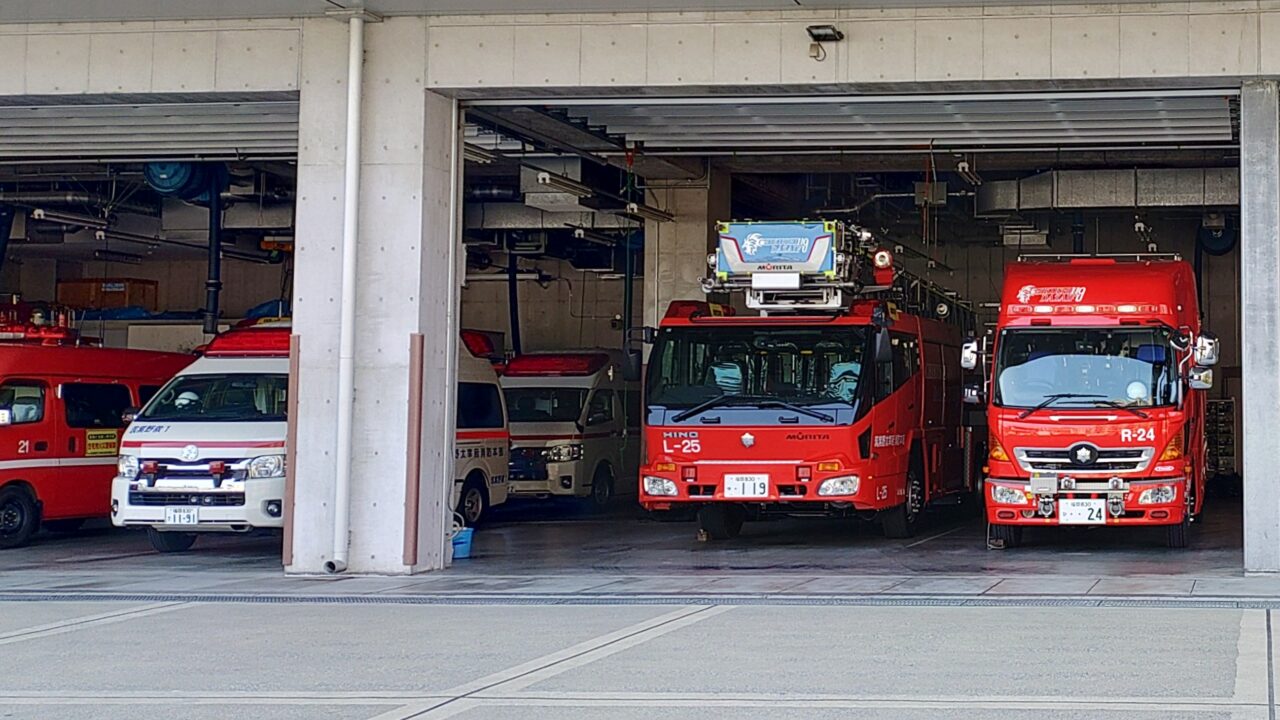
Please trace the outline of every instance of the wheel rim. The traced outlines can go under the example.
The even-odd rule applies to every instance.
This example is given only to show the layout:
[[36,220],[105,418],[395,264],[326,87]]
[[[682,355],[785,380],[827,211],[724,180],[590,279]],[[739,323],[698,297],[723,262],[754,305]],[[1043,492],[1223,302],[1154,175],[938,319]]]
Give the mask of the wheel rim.
[[479,491],[475,487],[467,490],[464,496],[463,505],[464,515],[468,523],[474,523],[480,516],[483,510],[483,499]]
[[922,509],[923,499],[923,494],[918,476],[911,475],[908,483],[907,512],[908,518],[913,520],[919,514]]
[[21,503],[15,500],[10,500],[0,506],[0,534],[14,534],[24,525],[26,513]]

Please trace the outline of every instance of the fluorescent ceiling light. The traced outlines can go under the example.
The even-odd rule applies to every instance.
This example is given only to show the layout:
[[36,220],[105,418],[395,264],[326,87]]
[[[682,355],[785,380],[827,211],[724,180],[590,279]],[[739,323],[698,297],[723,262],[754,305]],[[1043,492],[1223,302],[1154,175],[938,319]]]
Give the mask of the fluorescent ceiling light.
[[100,260],[119,263],[138,265],[143,261],[144,257],[139,255],[103,249],[94,250],[94,258]]
[[595,191],[591,188],[573,179],[560,175],[540,170],[537,175],[537,183],[548,187],[554,190],[572,195],[579,198],[591,197]]
[[494,163],[499,158],[497,154],[485,149],[468,144],[464,144],[463,153],[464,160],[477,164],[485,165]]
[[40,208],[32,209],[31,215],[33,219],[37,220],[89,228],[106,228],[108,224],[105,219],[80,214]]
[[617,243],[617,239],[613,237],[587,228],[575,227],[573,230],[573,235],[576,239],[580,239],[592,243],[605,246],[613,246]]
[[664,211],[641,204],[632,202],[628,203],[624,211],[627,214],[649,220],[661,222],[669,222],[674,220],[674,216]]

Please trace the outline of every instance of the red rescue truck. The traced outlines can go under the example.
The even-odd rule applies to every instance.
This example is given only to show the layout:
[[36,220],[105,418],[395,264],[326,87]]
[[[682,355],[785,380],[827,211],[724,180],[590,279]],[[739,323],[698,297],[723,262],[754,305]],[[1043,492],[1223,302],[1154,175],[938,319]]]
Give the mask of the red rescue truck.
[[[701,533],[714,540],[734,537],[748,518],[766,515],[844,515],[879,520],[889,537],[912,536],[928,504],[976,492],[980,477],[965,470],[967,434],[961,426],[963,385],[960,370],[962,304],[917,279],[911,279],[912,293],[894,272],[892,254],[871,244],[870,234],[832,222],[798,223],[721,223],[719,251],[708,259],[715,273],[706,290],[745,290],[747,308],[761,310],[760,316],[737,315],[726,307],[693,302],[674,302],[656,332],[646,374],[645,455],[641,471],[640,504],[650,511],[697,507]],[[913,300],[923,306],[918,313],[898,309]]]
[[985,386],[969,388],[966,401],[986,404],[989,438],[986,503],[990,542],[995,548],[1019,545],[1025,528],[1051,525],[1166,526],[1169,547],[1186,547],[1190,523],[1202,508],[1205,482],[1204,400],[1218,356],[1218,340],[1202,330],[1194,274],[1190,264],[1174,256],[1050,257],[1027,257],[1007,267],[998,321],[986,354],[976,341],[965,344],[963,363],[972,368],[987,358],[991,364]]
[[77,529],[85,519],[110,516],[110,486],[115,473],[120,436],[127,423],[126,412],[145,403],[165,382],[195,359],[191,355],[93,347],[82,343],[75,329],[55,326],[0,325],[0,549],[24,545],[42,524],[48,530],[65,532]]

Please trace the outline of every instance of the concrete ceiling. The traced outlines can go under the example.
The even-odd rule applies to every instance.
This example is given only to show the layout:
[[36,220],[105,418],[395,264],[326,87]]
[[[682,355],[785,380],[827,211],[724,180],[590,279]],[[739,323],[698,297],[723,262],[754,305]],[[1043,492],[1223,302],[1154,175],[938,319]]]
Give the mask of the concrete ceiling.
[[[206,0],[3,0],[0,4],[0,23],[155,20],[300,17],[320,15],[333,9],[364,7],[383,15],[624,12],[723,10],[727,11],[758,10],[864,8],[914,6],[954,6],[1027,4],[1025,0],[912,0],[905,2],[890,0],[217,0],[213,2]],[[1064,0],[1040,0],[1039,4],[1069,4]]]

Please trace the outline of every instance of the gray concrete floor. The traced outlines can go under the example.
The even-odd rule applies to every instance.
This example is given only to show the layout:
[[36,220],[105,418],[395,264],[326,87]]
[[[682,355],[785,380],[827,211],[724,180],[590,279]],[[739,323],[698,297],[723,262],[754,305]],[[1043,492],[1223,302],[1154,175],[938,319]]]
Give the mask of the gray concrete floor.
[[10,629],[0,633],[0,718],[168,720],[172,718],[349,718],[361,720],[663,718],[920,718],[1233,718],[1259,720],[1274,717],[1274,653],[1269,610],[1021,607],[823,607],[706,605],[527,605],[492,603],[415,606],[359,605],[337,603],[101,602],[91,604],[3,602],[0,606]]
[[143,535],[93,527],[78,537],[42,536],[34,546],[0,554],[0,718],[49,719],[292,718],[528,720],[735,718],[921,720],[952,718],[1020,720],[1203,718],[1274,719],[1275,673],[1272,608],[1280,609],[1280,579],[1242,576],[1238,509],[1223,507],[1208,515],[1191,551],[1167,550],[1155,532],[1042,532],[1018,551],[987,551],[978,521],[944,515],[912,541],[891,540],[849,522],[788,520],[750,525],[741,539],[721,544],[698,543],[691,523],[656,523],[625,511],[603,519],[561,507],[508,508],[477,533],[476,556],[447,572],[419,577],[283,577],[277,537],[208,537],[187,555],[152,553]]

